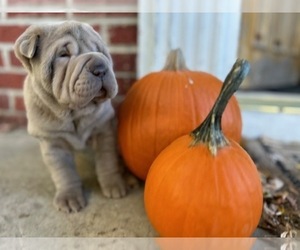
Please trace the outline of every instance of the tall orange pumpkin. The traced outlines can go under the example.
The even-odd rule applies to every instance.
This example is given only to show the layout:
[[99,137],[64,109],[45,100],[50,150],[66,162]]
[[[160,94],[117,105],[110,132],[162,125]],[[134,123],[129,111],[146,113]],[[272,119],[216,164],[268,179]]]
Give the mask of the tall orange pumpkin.
[[240,237],[251,236],[257,226],[261,216],[262,208],[262,188],[258,172],[255,165],[249,155],[239,145],[231,139],[226,139],[221,129],[221,118],[229,98],[238,87],[248,70],[249,64],[244,60],[238,60],[225,81],[220,95],[211,111],[203,123],[190,134],[180,137],[163,150],[152,164],[146,182],[144,195],[146,212],[151,222],[160,235],[166,237]]
[[[136,82],[129,91],[120,107],[118,132],[120,149],[126,164],[131,171],[140,178],[145,180],[149,169],[153,161],[161,151],[175,139],[187,133],[193,129],[204,120],[211,108],[222,86],[222,82],[213,75],[203,72],[190,71],[186,67],[181,51],[178,49],[170,52],[165,66],[162,71],[151,73]],[[235,97],[232,97],[224,114],[222,122],[222,126],[226,135],[230,138],[240,141],[241,137],[242,123],[240,108]]]

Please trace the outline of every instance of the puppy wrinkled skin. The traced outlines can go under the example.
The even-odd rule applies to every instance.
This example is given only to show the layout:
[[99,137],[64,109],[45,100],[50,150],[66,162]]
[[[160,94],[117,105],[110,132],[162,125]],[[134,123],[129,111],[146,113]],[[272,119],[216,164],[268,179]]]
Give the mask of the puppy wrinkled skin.
[[14,49],[16,55],[28,72],[24,85],[24,96],[28,122],[28,132],[39,139],[43,159],[49,170],[56,188],[56,193],[53,204],[60,210],[68,212],[77,212],[87,204],[81,186],[81,181],[75,169],[74,150],[80,150],[88,146],[94,150],[96,174],[104,196],[116,198],[126,195],[126,186],[120,172],[116,142],[116,134],[113,124],[115,114],[110,100],[117,95],[118,87],[113,70],[112,60],[107,48],[99,35],[87,24],[71,21],[57,24],[43,25],[32,25],[17,39]]

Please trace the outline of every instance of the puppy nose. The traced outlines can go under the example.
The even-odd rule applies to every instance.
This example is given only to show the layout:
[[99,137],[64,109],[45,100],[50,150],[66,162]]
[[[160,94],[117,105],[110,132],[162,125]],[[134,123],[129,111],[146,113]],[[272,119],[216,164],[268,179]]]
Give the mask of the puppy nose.
[[104,76],[107,70],[107,68],[105,64],[101,63],[102,64],[99,64],[92,66],[90,70],[93,75],[98,77],[103,76]]

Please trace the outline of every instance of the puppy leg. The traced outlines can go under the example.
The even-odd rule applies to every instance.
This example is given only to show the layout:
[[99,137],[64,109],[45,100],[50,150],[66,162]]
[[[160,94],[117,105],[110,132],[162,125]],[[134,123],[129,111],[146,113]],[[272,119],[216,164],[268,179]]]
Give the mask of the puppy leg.
[[74,159],[73,154],[70,148],[62,141],[55,141],[41,140],[40,143],[43,159],[45,163],[49,169],[54,183],[56,187],[56,194],[54,200],[54,204],[57,209],[66,212],[77,212],[84,207],[85,207],[86,203],[82,190],[80,178],[76,172]]
[[121,169],[119,165],[116,144],[116,137],[113,128],[108,128],[106,132],[102,134],[94,135],[92,139],[92,146],[94,151],[97,177],[102,190],[104,196],[110,198],[118,198],[122,197],[126,195],[126,185],[121,173]]

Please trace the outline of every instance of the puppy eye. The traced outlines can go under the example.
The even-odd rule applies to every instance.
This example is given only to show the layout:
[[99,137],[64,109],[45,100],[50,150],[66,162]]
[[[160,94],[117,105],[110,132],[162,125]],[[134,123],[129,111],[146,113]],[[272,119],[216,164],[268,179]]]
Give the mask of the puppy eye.
[[63,51],[61,52],[60,52],[58,56],[61,57],[69,57],[70,55],[67,51]]

